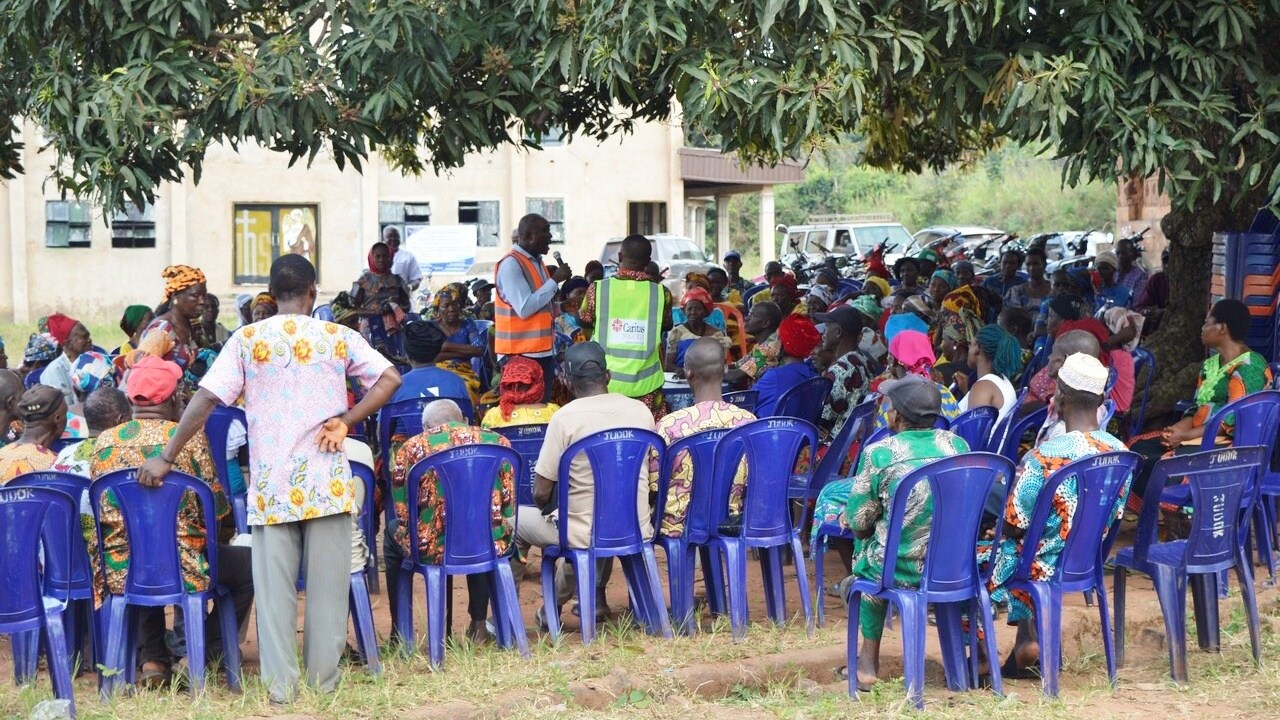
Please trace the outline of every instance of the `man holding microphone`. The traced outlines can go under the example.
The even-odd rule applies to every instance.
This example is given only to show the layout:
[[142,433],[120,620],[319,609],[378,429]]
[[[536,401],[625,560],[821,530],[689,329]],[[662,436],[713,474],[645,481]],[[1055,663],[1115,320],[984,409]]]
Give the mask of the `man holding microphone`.
[[556,255],[558,265],[552,274],[548,273],[542,257],[549,252],[552,235],[548,221],[538,213],[523,216],[518,225],[512,250],[499,261],[495,269],[496,294],[494,298],[495,348],[501,365],[509,355],[523,355],[536,361],[542,366],[545,381],[544,402],[550,402],[555,374],[553,321],[555,312],[554,301],[560,283],[572,276],[571,268]]

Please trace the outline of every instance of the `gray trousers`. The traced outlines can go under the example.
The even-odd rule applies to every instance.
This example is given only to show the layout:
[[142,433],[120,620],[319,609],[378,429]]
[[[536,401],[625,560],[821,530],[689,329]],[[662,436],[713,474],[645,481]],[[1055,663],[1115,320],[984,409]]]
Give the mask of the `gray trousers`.
[[323,692],[333,691],[339,677],[338,663],[346,642],[353,524],[350,514],[338,514],[310,520],[253,528],[253,576],[257,605],[257,621],[261,675],[274,702],[291,702],[295,696],[300,675],[295,642],[297,622],[297,581],[300,566],[305,573],[307,594],[305,611],[303,652],[308,684]]
[[[532,506],[518,506],[517,510],[516,539],[518,543],[531,546],[544,547],[559,544],[558,526],[537,508]],[[571,565],[563,560],[558,565],[555,584],[556,590],[556,607],[561,607],[572,597],[576,586],[575,575]],[[596,584],[597,606],[602,608],[606,588],[613,566],[613,557],[597,560],[596,567]]]

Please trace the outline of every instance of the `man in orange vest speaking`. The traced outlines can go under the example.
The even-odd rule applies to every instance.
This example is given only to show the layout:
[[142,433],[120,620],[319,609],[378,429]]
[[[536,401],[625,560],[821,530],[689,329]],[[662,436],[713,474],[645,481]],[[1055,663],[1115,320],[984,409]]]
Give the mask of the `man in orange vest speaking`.
[[501,365],[511,355],[523,355],[537,361],[543,368],[545,381],[544,402],[550,402],[555,373],[554,356],[553,301],[557,293],[559,283],[571,277],[571,268],[566,264],[560,263],[553,274],[549,274],[542,258],[549,250],[552,237],[549,222],[539,214],[529,214],[520,219],[513,249],[499,261],[495,269],[496,294],[494,298],[495,350]]

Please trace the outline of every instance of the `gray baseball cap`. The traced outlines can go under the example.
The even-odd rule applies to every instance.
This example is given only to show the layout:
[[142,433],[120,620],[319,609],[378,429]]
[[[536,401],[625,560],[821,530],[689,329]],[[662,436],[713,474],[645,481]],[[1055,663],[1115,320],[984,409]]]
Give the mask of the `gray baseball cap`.
[[605,353],[601,345],[593,341],[573,345],[564,352],[564,365],[565,373],[571,377],[584,375],[592,370],[591,365],[594,364],[599,371],[607,369]]
[[903,378],[884,382],[879,389],[881,394],[888,398],[892,408],[910,422],[917,423],[941,415],[941,395],[936,383],[916,375],[908,375]]

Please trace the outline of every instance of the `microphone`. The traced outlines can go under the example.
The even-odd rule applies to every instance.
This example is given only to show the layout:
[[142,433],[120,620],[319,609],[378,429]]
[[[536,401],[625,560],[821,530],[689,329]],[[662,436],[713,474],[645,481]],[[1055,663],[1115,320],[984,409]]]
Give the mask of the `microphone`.
[[557,250],[552,253],[553,257],[556,261],[559,266],[565,266],[566,264],[563,259],[560,252]]

